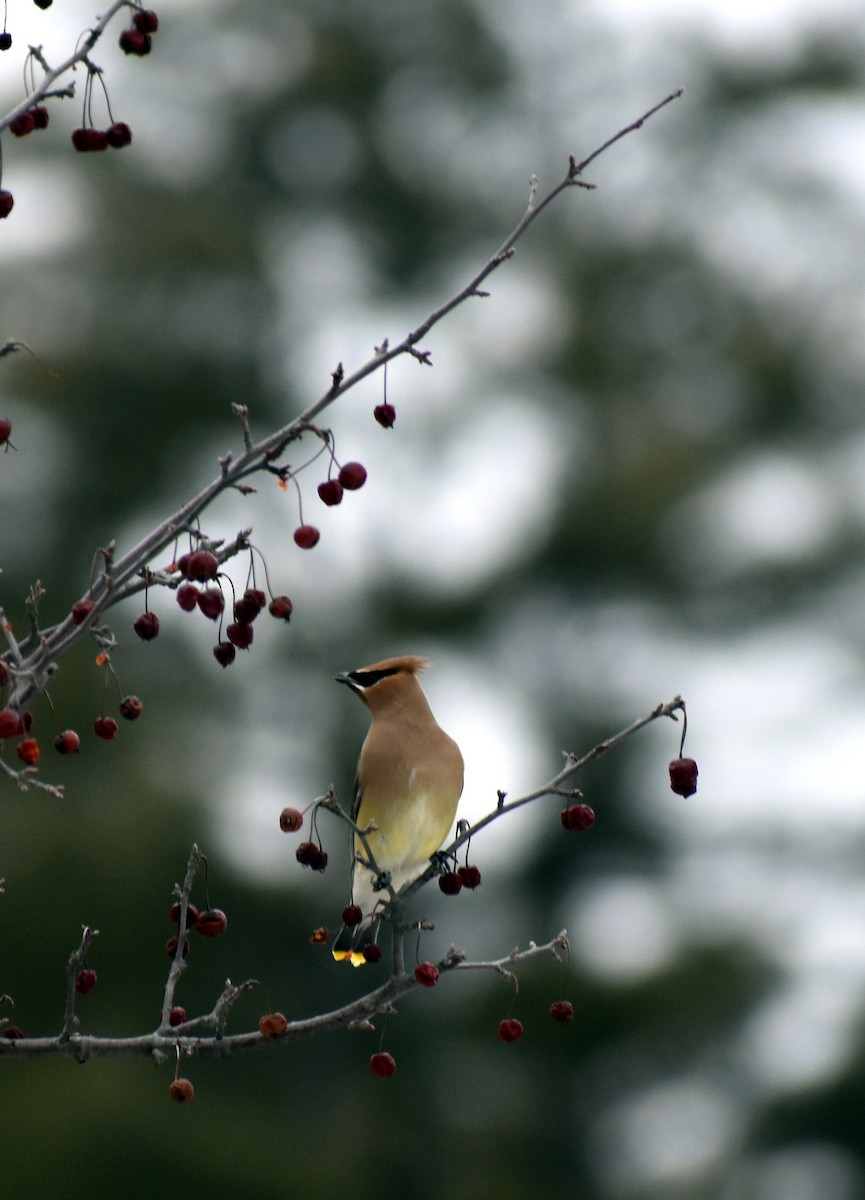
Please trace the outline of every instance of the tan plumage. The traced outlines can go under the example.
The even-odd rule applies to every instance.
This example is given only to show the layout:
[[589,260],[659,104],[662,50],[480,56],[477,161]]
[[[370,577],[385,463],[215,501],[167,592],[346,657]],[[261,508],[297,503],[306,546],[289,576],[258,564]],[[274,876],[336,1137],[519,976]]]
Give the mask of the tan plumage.
[[[378,868],[391,874],[391,886],[397,890],[422,872],[431,856],[440,848],[453,823],[463,785],[463,759],[457,744],[438,725],[416,676],[430,664],[427,659],[404,655],[336,676],[360,697],[371,713],[371,725],[360,752],[352,816],[362,830],[374,822],[376,827],[366,835]],[[357,947],[369,939],[376,904],[388,894],[373,891],[374,874],[357,859],[364,849],[355,837],[353,860],[353,901],[363,909],[364,924],[341,932],[333,951],[335,958],[350,958],[356,966],[364,961]]]

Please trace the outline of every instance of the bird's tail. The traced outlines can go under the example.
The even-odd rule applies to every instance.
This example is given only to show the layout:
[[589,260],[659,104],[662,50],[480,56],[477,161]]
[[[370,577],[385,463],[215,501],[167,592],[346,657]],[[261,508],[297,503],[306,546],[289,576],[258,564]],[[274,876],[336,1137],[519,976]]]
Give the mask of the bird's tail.
[[354,968],[374,960],[363,952],[366,946],[377,945],[380,921],[376,919],[352,927],[344,925],[339,933],[332,949],[333,958],[337,961],[350,960]]

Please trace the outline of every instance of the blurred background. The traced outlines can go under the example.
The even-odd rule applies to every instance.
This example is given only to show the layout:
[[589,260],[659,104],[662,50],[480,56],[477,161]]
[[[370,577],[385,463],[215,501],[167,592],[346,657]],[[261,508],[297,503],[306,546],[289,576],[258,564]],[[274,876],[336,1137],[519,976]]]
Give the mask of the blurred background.
[[[112,611],[120,687],[144,698],[145,716],[107,744],[91,735],[93,718],[117,705],[86,645],[65,660],[51,693],[59,724],[82,732],[82,753],[71,762],[50,751],[54,721],[44,701],[35,710],[45,777],[66,784],[65,800],[6,789],[2,801],[0,984],[26,1033],[51,1034],[61,1026],[65,962],[85,922],[101,930],[90,958],[100,986],[80,1004],[85,1032],[132,1035],[156,1025],[166,970],[167,911],[193,840],[210,856],[210,901],[229,913],[225,938],[195,945],[178,997],[191,1014],[210,1009],[225,980],[262,979],[274,1006],[297,1018],[341,1004],[371,984],[307,942],[315,925],[335,925],[347,895],[347,840],[333,822],[320,822],[330,868],[312,877],[276,825],[284,804],[303,806],[333,783],[347,803],[366,715],[331,676],[394,653],[428,654],[431,704],[467,758],[464,814],[472,819],[556,774],[563,750],[580,751],[681,692],[701,788],[686,801],[668,791],[666,764],[678,751],[679,725],[654,724],[579,779],[599,818],[590,834],[564,835],[553,798],[494,825],[471,846],[484,886],[452,900],[423,892],[416,913],[437,920],[420,953],[435,960],[454,942],[477,960],[570,931],[570,966],[535,961],[521,970],[519,996],[495,976],[454,977],[402,1004],[383,1032],[398,1073],[383,1083],[366,1066],[381,1035],[339,1033],[224,1062],[190,1062],[197,1100],[181,1110],[167,1100],[170,1069],[139,1062],[1,1062],[6,1196],[378,1196],[573,1197],[600,1200],[852,1200],[865,1195],[861,1105],[865,1088],[865,828],[861,765],[865,707],[865,448],[862,260],[865,32],[854,0],[758,0],[744,7],[715,0],[244,0],[165,0],[149,58],[124,58],[117,22],[93,53],[132,147],[80,157],[70,149],[82,99],[51,101],[48,131],[3,141],[3,182],[16,206],[1,228],[0,339],[24,338],[58,379],[21,353],[0,361],[1,415],[11,418],[16,451],[0,456],[1,601],[18,626],[29,584],[42,580],[44,623],[60,619],[87,587],[93,550],[115,537],[121,552],[217,473],[217,458],[241,444],[229,404],[247,403],[256,435],[283,424],[326,390],[337,361],[356,368],[384,338],[399,339],[472,276],[523,214],[532,173],[547,191],[568,166],[682,84],[686,94],[590,167],[598,191],[563,195],[490,281],[491,298],[465,305],[426,340],[435,368],[401,360],[387,375],[397,425],[384,432],[371,417],[384,381],[375,375],[327,413],[340,459],[365,463],[368,484],[329,510],[315,496],[323,460],[301,475],[305,518],[322,529],[314,552],[294,546],[298,496],[261,480],[256,495],[223,497],[202,520],[212,538],[252,525],[274,588],[296,604],[290,627],[260,617],[252,650],[224,672],[212,661],[213,626],[156,592],[161,637],[145,645],[131,633],[139,599]],[[3,112],[21,99],[22,48],[35,43],[56,64],[95,15],[77,0],[44,10],[9,0],[13,49],[0,62]],[[259,992],[238,1007],[231,1028],[252,1028],[267,1004]],[[521,1043],[500,1044],[496,1025],[512,1011],[527,1028]],[[562,995],[575,1003],[575,1024],[558,1029],[546,1011]]]

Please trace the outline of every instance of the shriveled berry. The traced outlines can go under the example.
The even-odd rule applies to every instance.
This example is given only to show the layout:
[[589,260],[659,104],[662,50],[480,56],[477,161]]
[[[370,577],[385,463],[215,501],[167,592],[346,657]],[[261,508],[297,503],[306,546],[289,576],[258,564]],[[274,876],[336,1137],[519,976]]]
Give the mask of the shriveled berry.
[[76,602],[72,607],[71,612],[73,623],[78,626],[84,623],[90,615],[95,607],[95,603],[91,598],[86,598]]
[[349,927],[354,927],[361,923],[363,915],[361,907],[355,904],[349,904],[342,911],[342,918],[343,924]]
[[479,886],[481,882],[481,874],[480,869],[473,865],[467,864],[458,868],[457,872],[462,882],[463,886],[473,890]]
[[691,758],[680,757],[669,763],[670,786],[673,792],[684,797],[688,797],[696,792],[697,788],[698,767],[696,761]]
[[320,532],[316,527],[307,524],[303,524],[296,529],[294,533],[294,541],[300,548],[307,549],[313,548],[318,542],[320,538]]
[[218,663],[224,668],[233,663],[236,657],[236,647],[229,642],[220,642],[213,649],[213,654]]
[[229,642],[238,648],[247,650],[253,641],[254,631],[251,625],[247,623],[238,621],[230,625],[226,629],[226,636]]
[[374,942],[369,942],[364,944],[361,950],[361,954],[367,963],[377,963],[382,958],[382,952],[380,946]]
[[71,730],[67,730],[60,733],[54,741],[55,750],[64,755],[80,753],[80,739],[78,734]]
[[16,752],[20,760],[26,764],[34,767],[38,762],[40,757],[40,748],[38,742],[35,738],[28,738],[21,741],[16,747]]
[[198,594],[197,601],[199,608],[203,615],[212,620],[217,620],[224,610],[225,602],[221,589],[217,587],[206,589]]
[[217,558],[212,552],[205,550],[196,550],[189,555],[187,561],[181,569],[186,578],[192,581],[199,582],[215,579],[218,572],[219,564]]
[[[195,905],[188,903],[186,911],[186,929],[194,925],[199,916],[199,911]],[[176,901],[170,908],[168,916],[170,921],[175,925],[179,925],[181,910],[181,905],[180,901]]]
[[149,34],[144,33],[137,28],[122,30],[119,39],[119,46],[126,54],[142,57],[150,53],[152,46],[151,38]]
[[457,895],[461,890],[463,885],[463,881],[458,873],[454,871],[448,871],[439,876],[439,886],[441,891],[447,895]]
[[431,962],[426,961],[419,964],[415,969],[414,973],[416,981],[423,986],[430,988],[435,986],[438,980],[440,972],[438,968]]
[[9,32],[4,30],[0,35],[0,51],[5,51],[11,48],[12,44],[12,36]]
[[317,491],[319,496],[323,503],[329,506],[339,505],[343,498],[344,489],[342,484],[336,479],[330,479],[318,485]]
[[30,109],[32,115],[34,120],[34,125],[37,130],[44,130],[48,126],[50,117],[49,110],[44,105],[37,105]]
[[294,832],[301,828],[303,821],[303,817],[301,812],[295,808],[291,807],[287,807],[282,810],[279,819],[279,825],[281,830],[286,833]]
[[143,704],[139,697],[133,695],[129,695],[122,700],[119,707],[120,714],[125,719],[130,721],[138,719],[141,715],[143,711]]
[[181,1077],[173,1081],[169,1088],[170,1097],[177,1103],[185,1103],[194,1099],[194,1088],[190,1080]]
[[[14,205],[14,199],[12,193],[7,190],[0,190],[0,219],[7,218]],[[0,444],[7,439],[0,437]]]
[[370,1069],[377,1077],[384,1078],[392,1077],[396,1069],[395,1059],[388,1052],[379,1052],[372,1055],[370,1059]]
[[293,604],[287,595],[281,595],[273,598],[268,607],[269,614],[275,618],[284,620],[288,622],[293,611]]
[[33,713],[29,710],[25,710],[21,717],[22,729],[25,734],[29,734],[33,725]]
[[342,486],[347,490],[357,490],[362,487],[367,478],[367,473],[363,465],[358,462],[348,462],[340,470],[338,478]]
[[18,736],[24,732],[23,725],[20,715],[12,709],[7,708],[0,711],[0,740],[11,737]]
[[146,641],[153,640],[158,636],[160,623],[158,617],[155,613],[149,611],[142,614],[134,623],[133,628],[138,637]]
[[150,34],[155,33],[158,29],[159,22],[157,13],[152,10],[138,10],[133,16],[133,24],[136,29],[145,34]]
[[112,148],[118,149],[130,145],[133,137],[129,125],[124,122],[115,122],[106,130],[106,137],[108,145]]
[[175,1006],[170,1009],[168,1020],[168,1024],[172,1027],[176,1027],[185,1024],[187,1020],[187,1016],[186,1009],[182,1006]]
[[310,944],[317,945],[327,944],[330,940],[330,933],[327,927],[322,926],[315,929],[309,939]]
[[309,841],[300,844],[296,851],[296,860],[303,866],[308,866],[314,870],[320,869],[319,865],[322,854],[323,853],[317,843]]
[[199,913],[195,921],[195,930],[201,935],[209,938],[220,936],[225,930],[227,926],[227,917],[221,909],[208,909]]
[[265,607],[267,603],[267,597],[264,591],[258,588],[252,587],[246,589],[243,595],[242,599],[252,604],[257,605],[259,611]]
[[199,600],[199,593],[197,588],[193,584],[187,583],[178,587],[176,594],[177,603],[182,610],[186,612],[191,612],[198,606]]
[[94,725],[94,731],[97,737],[103,740],[112,740],[116,737],[118,730],[118,724],[112,717],[102,716],[95,720]]
[[568,831],[582,832],[590,828],[595,822],[595,811],[587,804],[575,804],[560,812],[561,826]]
[[31,111],[22,113],[9,123],[8,129],[17,137],[22,137],[27,135],[35,129],[35,121]]
[[287,1020],[283,1014],[279,1012],[272,1012],[264,1015],[259,1021],[259,1030],[264,1038],[271,1038],[278,1037],[284,1034],[288,1028],[288,1024]]
[[573,1004],[567,1000],[559,1000],[551,1003],[549,1010],[549,1014],[553,1021],[561,1025],[566,1025],[573,1021],[574,1017],[574,1011]]
[[524,1030],[522,1023],[517,1018],[508,1018],[501,1021],[498,1030],[498,1035],[501,1040],[506,1043],[511,1043],[522,1037]]
[[98,980],[96,971],[88,968],[84,968],[78,971],[75,980],[75,989],[78,994],[83,995],[87,994],[95,988]]
[[375,420],[384,428],[392,428],[395,422],[396,414],[394,406],[388,403],[383,403],[374,408],[373,413]]

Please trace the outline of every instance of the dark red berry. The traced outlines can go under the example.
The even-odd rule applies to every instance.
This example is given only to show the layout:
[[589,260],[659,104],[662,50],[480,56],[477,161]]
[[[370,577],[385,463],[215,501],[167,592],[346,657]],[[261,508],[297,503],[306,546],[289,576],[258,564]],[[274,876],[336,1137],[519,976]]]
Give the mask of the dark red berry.
[[180,556],[171,566],[170,570],[175,570],[185,577],[187,570],[191,553],[187,553]]
[[108,149],[108,142],[107,131],[104,130],[92,129],[89,150],[96,152],[102,152]]
[[77,733],[71,730],[67,730],[60,733],[54,741],[54,746],[59,753],[66,755],[79,753],[80,749],[80,739]]
[[194,1088],[190,1080],[181,1077],[176,1079],[170,1084],[169,1091],[170,1096],[176,1103],[185,1103],[194,1099]]
[[85,995],[94,989],[97,983],[97,975],[96,971],[88,968],[82,968],[77,974],[75,980],[75,990],[81,995]]
[[95,607],[95,602],[91,599],[88,598],[77,601],[72,607],[71,613],[74,625],[78,626],[84,623],[90,615]]
[[152,10],[138,10],[133,16],[133,24],[136,29],[145,34],[150,34],[155,33],[158,29],[159,22],[157,13]]
[[142,57],[150,53],[152,47],[151,36],[135,28],[122,30],[119,39],[119,47],[127,54]]
[[457,895],[461,890],[463,885],[463,881],[458,873],[454,871],[448,871],[439,876],[439,886],[441,891],[447,895]]
[[71,136],[73,147],[79,152],[95,152],[107,150],[108,146],[107,135],[106,131],[92,128],[81,127],[74,130]]
[[3,1029],[1,1036],[9,1040],[16,1040],[24,1038],[24,1034],[20,1027],[13,1025],[9,1025]]
[[321,853],[319,846],[314,842],[307,841],[299,845],[296,851],[296,860],[303,866],[307,866],[316,869]]
[[342,501],[344,492],[343,485],[336,479],[330,479],[319,484],[317,490],[319,496],[323,503],[329,506],[333,506],[337,505]]
[[26,710],[21,716],[22,729],[24,733],[29,734],[33,725],[33,715],[30,710]]
[[508,1018],[501,1021],[498,1030],[498,1035],[501,1040],[506,1043],[511,1043],[522,1037],[524,1030],[522,1023],[518,1019],[512,1018]]
[[195,921],[195,930],[201,935],[209,938],[220,936],[225,930],[227,926],[227,918],[224,912],[218,909],[208,909],[199,913]]
[[40,748],[38,742],[35,738],[27,738],[16,745],[16,753],[21,761],[30,766],[34,766],[38,763],[40,756]]
[[392,1077],[396,1069],[395,1059],[388,1052],[379,1052],[372,1055],[370,1059],[370,1070],[377,1076],[381,1078],[387,1078]]
[[362,487],[366,480],[367,476],[366,469],[358,462],[349,462],[342,467],[338,477],[339,481],[346,490],[356,490]]
[[129,145],[132,140],[132,134],[129,125],[123,122],[115,122],[106,130],[106,137],[108,145],[112,148],[118,149]]
[[141,715],[143,710],[143,704],[139,697],[131,695],[124,698],[121,702],[119,708],[120,713],[123,718],[130,721],[138,719]]
[[0,711],[0,740],[11,737],[18,736],[24,732],[22,721],[20,715],[13,710],[8,708]]
[[374,942],[369,942],[364,944],[361,950],[361,954],[367,963],[376,963],[382,958],[382,952],[380,946]]
[[264,591],[255,587],[246,589],[243,595],[243,600],[251,603],[257,605],[259,611],[265,607],[267,603],[267,597]]
[[10,677],[8,669],[4,663],[0,660],[0,687],[5,687],[10,681]]
[[259,614],[261,607],[253,601],[248,599],[244,596],[235,603],[234,608],[234,615],[235,621],[245,624],[249,624],[253,622]]
[[22,113],[9,123],[8,129],[17,137],[22,137],[27,135],[35,129],[35,120],[30,110]]
[[463,886],[473,890],[479,886],[481,882],[481,872],[476,866],[467,864],[459,867],[457,872],[462,882]]
[[288,1028],[288,1024],[287,1020],[283,1014],[279,1012],[272,1012],[263,1016],[259,1021],[259,1030],[264,1038],[269,1038],[278,1037],[284,1034]]
[[225,603],[222,591],[216,587],[206,589],[198,594],[197,601],[200,610],[208,619],[215,620],[224,612]]
[[[12,426],[11,421],[7,418],[0,418],[0,445],[7,442],[12,430]],[[9,196],[9,210],[12,206],[12,201],[11,194],[4,192],[0,192],[0,203],[2,203],[2,196]],[[8,215],[8,211],[0,213],[0,217]]]
[[168,1024],[172,1027],[176,1027],[185,1024],[187,1019],[186,1009],[181,1006],[176,1006],[171,1008],[168,1019]]
[[[177,952],[179,942],[179,938],[175,935],[168,939],[166,946],[166,953],[169,958],[174,959]],[[182,955],[184,960],[188,957],[189,951],[189,945],[188,941],[184,940]]]
[[360,906],[353,904],[348,904],[342,911],[342,918],[343,924],[349,927],[355,927],[361,923],[363,915]]
[[236,655],[236,651],[235,646],[228,642],[220,642],[213,649],[213,656],[224,669],[235,661]]
[[318,542],[320,538],[320,533],[318,529],[311,525],[305,524],[298,527],[294,533],[294,541],[300,548],[307,549],[313,548]]
[[237,622],[230,625],[226,628],[226,636],[229,642],[238,648],[247,649],[253,643],[254,631],[250,624],[242,622]]
[[152,612],[144,612],[134,623],[133,628],[138,637],[146,641],[153,640],[158,636],[160,623],[156,614]]
[[431,988],[435,986],[438,980],[440,972],[438,968],[430,962],[425,961],[419,964],[415,969],[414,974],[418,983],[425,987]]
[[215,555],[208,550],[198,550],[191,553],[181,569],[185,577],[192,581],[200,582],[215,579],[218,572],[219,564]]
[[0,51],[5,51],[11,48],[12,44],[12,36],[8,31],[3,31],[0,35]]
[[669,764],[670,785],[673,792],[684,797],[688,797],[696,792],[697,786],[698,767],[696,761],[691,758],[678,757]]
[[34,119],[35,128],[38,130],[44,130],[48,126],[50,117],[49,110],[44,106],[38,105],[33,107],[30,111]]
[[559,1000],[551,1003],[549,1010],[550,1016],[555,1023],[562,1025],[566,1025],[573,1021],[574,1017],[574,1011],[573,1004],[567,1000]]
[[270,603],[268,608],[269,613],[275,618],[284,620],[288,622],[293,611],[293,606],[291,601],[288,596],[281,595],[274,598]]
[[[14,199],[11,193],[6,190],[0,190],[0,219],[7,218],[14,205]],[[0,444],[7,439],[0,437]]]
[[285,807],[280,814],[279,821],[280,829],[286,833],[296,832],[302,825],[303,821],[303,817],[301,812],[295,808],[289,807]]
[[112,740],[116,737],[118,730],[118,724],[112,717],[102,716],[95,720],[94,725],[94,731],[97,737],[103,740]]
[[[199,916],[199,911],[195,905],[188,903],[186,911],[186,929],[194,925]],[[181,906],[180,901],[176,901],[170,908],[168,916],[171,923],[178,925],[180,920]]]
[[376,421],[384,428],[392,428],[395,422],[396,414],[394,406],[388,403],[383,403],[374,408],[373,413]]
[[187,583],[178,587],[176,594],[177,603],[182,610],[186,612],[191,612],[198,606],[199,600],[199,593],[197,588],[192,584]]
[[53,0],[33,0],[37,7],[43,10],[47,10],[53,2]]
[[595,811],[587,804],[577,804],[561,811],[560,816],[562,827],[568,831],[582,832],[590,828],[595,822]]

